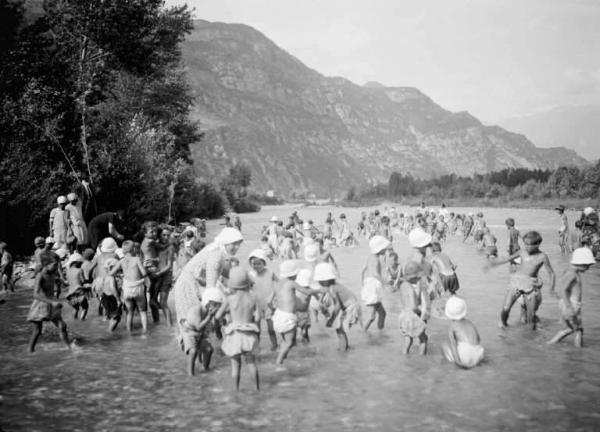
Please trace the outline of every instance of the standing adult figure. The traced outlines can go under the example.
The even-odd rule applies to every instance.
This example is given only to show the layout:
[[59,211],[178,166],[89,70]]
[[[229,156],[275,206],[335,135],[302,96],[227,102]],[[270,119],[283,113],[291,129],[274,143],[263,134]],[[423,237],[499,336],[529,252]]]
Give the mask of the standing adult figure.
[[123,240],[124,236],[119,233],[117,229],[122,223],[122,211],[120,210],[116,212],[108,212],[102,213],[94,217],[89,223],[87,232],[90,247],[95,250],[102,240],[107,237],[111,237],[119,241]]
[[50,236],[54,238],[56,248],[59,249],[67,244],[67,237],[68,233],[72,234],[70,228],[70,218],[68,210],[66,208],[67,202],[67,198],[61,195],[57,197],[57,204],[59,205],[51,210],[49,218],[49,230]]
[[76,240],[73,244],[80,248],[87,244],[87,227],[83,215],[82,206],[77,194],[72,192],[67,195],[68,203],[65,208],[69,212],[71,227],[74,236]]
[[199,252],[184,266],[175,283],[173,290],[173,295],[177,320],[179,327],[182,319],[186,318],[188,313],[191,309],[200,305],[202,293],[209,288],[218,288],[217,283],[220,276],[228,271],[230,267],[229,259],[235,255],[243,241],[243,237],[240,231],[231,227],[225,227],[214,240]]

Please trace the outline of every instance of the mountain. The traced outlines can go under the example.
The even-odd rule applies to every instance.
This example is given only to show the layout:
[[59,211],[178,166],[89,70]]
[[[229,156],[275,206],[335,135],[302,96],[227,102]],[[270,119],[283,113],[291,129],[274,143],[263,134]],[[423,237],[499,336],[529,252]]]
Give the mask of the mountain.
[[563,146],[574,150],[578,153],[590,160],[600,159],[600,105],[589,105],[587,106],[559,107],[552,110],[525,117],[505,119],[499,122],[503,127],[524,134],[536,144],[541,147],[550,147]]
[[203,140],[190,148],[198,175],[205,178],[221,177],[234,162],[247,162],[253,171],[253,188],[264,191],[271,189],[281,193],[309,191],[322,195],[330,195],[367,182],[387,181],[391,172],[398,171],[420,177],[430,177],[446,173],[468,175],[511,167],[550,168],[568,161],[582,165],[586,162],[569,149],[551,152],[538,149],[522,135],[515,134],[495,126],[486,126],[467,112],[452,113],[442,108],[415,87],[359,86],[343,78],[323,76],[280,48],[258,31],[246,25],[195,21],[195,28],[183,44],[182,51],[190,86],[196,99],[193,114],[204,132]]

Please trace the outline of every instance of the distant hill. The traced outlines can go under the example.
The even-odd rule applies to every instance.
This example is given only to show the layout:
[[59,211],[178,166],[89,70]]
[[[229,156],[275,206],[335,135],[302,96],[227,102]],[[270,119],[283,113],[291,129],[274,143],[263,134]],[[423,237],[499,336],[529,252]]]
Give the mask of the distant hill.
[[600,105],[589,105],[586,106],[562,107],[530,116],[506,119],[500,122],[503,127],[524,134],[538,146],[543,147],[555,147],[562,146],[573,150],[589,160],[600,160]]
[[279,192],[310,191],[322,195],[334,194],[368,182],[387,181],[391,172],[398,171],[420,177],[430,177],[447,173],[469,175],[512,167],[551,168],[565,163],[586,164],[574,151],[563,149],[550,152],[538,149],[522,135],[515,134],[496,126],[486,126],[467,112],[452,113],[442,108],[414,87],[359,86],[343,78],[323,76],[280,48],[258,31],[246,25],[195,21],[195,28],[183,45],[183,56],[190,85],[195,97],[194,115],[204,131],[204,139],[191,149],[198,175],[208,178],[220,177],[235,162],[246,161],[253,169],[253,186],[261,191],[272,189]]

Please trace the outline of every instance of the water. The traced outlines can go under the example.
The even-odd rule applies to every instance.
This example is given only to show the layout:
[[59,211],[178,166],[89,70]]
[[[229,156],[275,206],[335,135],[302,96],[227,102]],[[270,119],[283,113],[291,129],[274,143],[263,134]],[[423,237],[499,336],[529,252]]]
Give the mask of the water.
[[[592,430],[600,427],[596,400],[600,394],[600,316],[599,269],[593,268],[584,275],[584,349],[573,348],[572,337],[553,347],[545,344],[559,328],[556,300],[548,294],[547,276],[538,332],[533,332],[518,324],[518,310],[514,307],[508,331],[497,329],[498,314],[509,276],[506,266],[483,273],[484,257],[470,244],[465,245],[456,237],[451,237],[443,248],[457,263],[462,295],[468,300],[469,317],[479,327],[487,359],[482,366],[465,372],[442,360],[440,345],[446,338],[447,321],[432,319],[428,327],[429,355],[420,358],[414,347],[409,356],[402,356],[397,321],[397,294],[387,294],[384,302],[389,314],[384,332],[373,330],[367,335],[354,328],[348,333],[352,349],[346,353],[336,352],[336,334],[321,323],[313,323],[311,344],[293,347],[283,372],[274,368],[275,355],[268,350],[268,338],[263,338],[259,364],[262,392],[256,393],[244,366],[240,394],[233,393],[228,359],[219,354],[214,355],[212,371],[187,377],[186,359],[174,342],[173,331],[161,323],[143,337],[138,330],[129,336],[121,323],[113,335],[92,308],[87,322],[73,321],[66,307],[64,315],[70,331],[78,338],[80,346],[69,353],[61,347],[56,330],[48,324],[33,356],[25,352],[30,329],[25,319],[31,299],[30,289],[23,288],[0,308],[0,430],[145,431],[152,430],[269,431],[306,430],[392,430],[417,428],[421,431],[541,430]],[[548,253],[557,274],[567,267],[567,259],[561,256],[557,244],[558,217],[554,212],[541,210],[484,209],[485,216],[499,240],[500,252],[506,249],[504,218],[513,216],[522,232],[536,227],[544,237],[541,249]],[[368,252],[365,240],[358,248],[333,250],[342,274],[342,281],[358,293],[359,272]],[[243,215],[243,231],[248,239],[238,253],[243,265],[250,250],[258,245],[259,228],[274,214],[282,218],[291,213],[291,208],[266,208],[259,214]],[[327,211],[345,212],[354,225],[361,209],[321,208],[298,209],[302,217],[322,225]],[[410,252],[405,237],[394,244],[402,260]],[[216,233],[217,222],[209,224],[210,233]],[[569,213],[571,224],[576,216]]]

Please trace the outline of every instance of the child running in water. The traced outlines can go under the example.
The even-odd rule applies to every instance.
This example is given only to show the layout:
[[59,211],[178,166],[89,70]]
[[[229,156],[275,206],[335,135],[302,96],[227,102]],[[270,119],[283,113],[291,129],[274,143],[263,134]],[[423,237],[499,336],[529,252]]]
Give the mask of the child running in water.
[[437,281],[436,285],[439,295],[446,291],[453,295],[454,295],[459,288],[459,282],[455,272],[456,266],[452,261],[449,256],[443,253],[441,245],[437,242],[433,242],[431,246],[432,254],[431,262],[434,276]]
[[32,323],[32,333],[29,345],[29,351],[34,352],[37,341],[41,334],[44,321],[51,321],[59,330],[61,340],[70,348],[67,331],[67,327],[63,320],[61,315],[62,303],[54,298],[55,281],[57,276],[57,272],[58,262],[51,257],[42,257],[41,266],[41,270],[37,275],[34,284],[33,295],[34,299],[26,320]]
[[525,297],[525,303],[527,311],[527,321],[535,331],[537,318],[536,313],[542,300],[541,293],[542,282],[538,275],[541,268],[545,267],[550,279],[550,290],[553,295],[555,291],[555,274],[548,258],[548,256],[539,249],[542,239],[541,235],[536,231],[529,231],[523,236],[524,250],[517,252],[507,258],[489,262],[484,269],[486,269],[490,266],[497,266],[519,258],[521,259],[521,264],[517,272],[511,274],[509,287],[508,287],[500,316],[499,326],[504,329],[508,326],[507,322],[511,308],[520,296]]
[[482,245],[485,250],[486,256],[488,259],[493,258],[497,258],[498,256],[497,240],[495,236],[490,231],[489,227],[485,227],[483,230],[484,234],[483,235]]
[[399,318],[400,324],[400,331],[404,337],[403,350],[403,354],[408,354],[415,338],[419,340],[419,354],[426,355],[428,338],[425,332],[426,328],[426,324],[429,317],[429,295],[422,277],[422,271],[420,265],[415,262],[411,261],[406,266],[404,270],[404,281],[400,286],[400,306],[401,310]]
[[122,249],[124,256],[112,270],[109,275],[114,276],[120,269],[123,274],[123,300],[126,306],[127,312],[126,327],[129,332],[132,330],[133,318],[136,307],[139,312],[144,334],[147,330],[147,303],[145,282],[146,270],[140,258],[133,255],[133,242],[127,239],[123,244]]
[[[273,325],[272,317],[274,308],[273,303],[275,292],[275,285],[278,281],[277,277],[271,270],[266,267],[268,257],[263,249],[256,249],[251,252],[249,256],[249,262],[252,269],[248,274],[252,284],[252,290],[258,298],[260,309],[261,320],[264,319],[266,323],[272,351],[276,350],[278,346],[277,337]],[[260,319],[257,323],[260,331]]]
[[377,325],[380,330],[384,328],[386,313],[385,309],[382,304],[383,290],[383,283],[384,279],[382,270],[386,252],[391,243],[384,236],[376,235],[369,240],[370,254],[365,265],[362,270],[361,275],[361,285],[362,283],[361,297],[366,306],[369,311],[369,318],[364,328],[366,332],[377,316],[378,320]]
[[[505,222],[507,229],[508,237],[507,241],[508,247],[508,256],[512,255],[520,251],[519,241],[520,235],[519,231],[515,226],[515,220],[512,218],[506,218]],[[512,260],[510,263],[510,271],[512,272],[516,271],[518,265],[516,261]]]
[[241,364],[241,357],[244,356],[249,369],[254,378],[256,390],[259,390],[259,376],[255,361],[255,355],[259,347],[258,338],[259,329],[257,324],[260,319],[260,307],[258,299],[254,293],[250,292],[250,281],[246,271],[241,267],[233,267],[229,273],[228,288],[231,292],[225,299],[215,316],[216,321],[222,319],[227,312],[230,316],[229,323],[224,329],[224,336],[222,344],[222,350],[231,359],[232,377],[235,389],[239,391]]
[[558,332],[548,343],[553,344],[558,342],[571,334],[575,333],[574,345],[580,348],[583,344],[583,331],[581,315],[582,313],[582,291],[583,287],[581,278],[581,274],[589,269],[596,261],[591,250],[588,248],[583,247],[574,250],[572,257],[570,268],[565,272],[563,284],[559,292],[559,306],[560,318],[564,325],[564,329]]
[[[296,289],[295,296],[296,294],[296,306],[297,326],[300,330],[302,341],[305,344],[310,342],[309,331],[311,325],[311,321],[309,309],[309,305],[313,295],[309,294],[302,290]],[[312,291],[310,287],[312,279],[312,271],[309,269],[301,269],[298,273],[295,280],[297,285],[305,290]]]
[[347,351],[349,347],[347,335],[344,329],[344,323],[350,328],[354,325],[358,324],[362,326],[360,306],[356,297],[348,288],[340,284],[336,281],[337,277],[334,267],[329,263],[318,263],[315,268],[313,277],[323,288],[327,289],[328,294],[333,303],[333,308],[330,318],[326,321],[326,326],[335,328],[339,343],[338,348],[341,351]]
[[480,337],[476,327],[471,321],[465,318],[467,313],[467,306],[464,300],[456,296],[452,296],[446,303],[445,308],[445,316],[452,321],[449,330],[449,344],[443,344],[443,350],[445,355],[448,360],[465,369],[474,367],[482,361],[484,356],[484,350],[480,343]]

